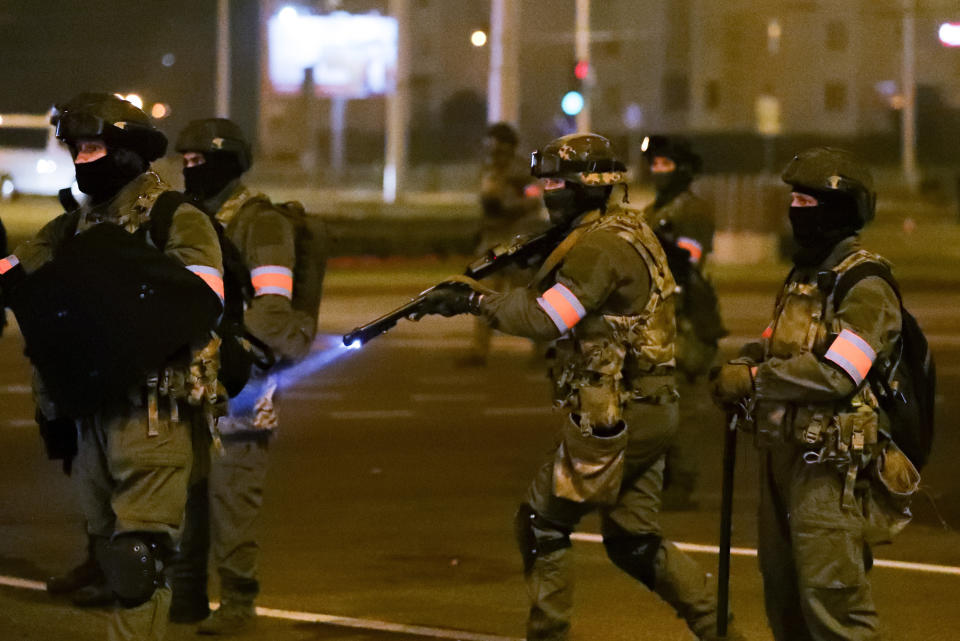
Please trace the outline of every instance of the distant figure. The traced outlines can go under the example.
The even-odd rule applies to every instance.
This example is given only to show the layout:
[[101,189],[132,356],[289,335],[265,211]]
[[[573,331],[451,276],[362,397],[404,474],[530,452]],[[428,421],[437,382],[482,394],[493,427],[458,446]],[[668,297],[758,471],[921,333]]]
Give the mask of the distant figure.
[[[485,156],[480,181],[480,197],[483,213],[479,253],[495,245],[508,242],[517,236],[541,231],[547,227],[547,220],[543,214],[542,193],[537,181],[530,175],[529,160],[517,155],[519,139],[515,128],[504,121],[488,126],[484,143]],[[491,330],[487,324],[478,319],[475,323],[474,342],[471,353],[463,364],[481,366],[486,364],[490,344]],[[524,278],[531,275],[521,270],[506,270],[484,282],[497,291],[509,286],[525,284]]]

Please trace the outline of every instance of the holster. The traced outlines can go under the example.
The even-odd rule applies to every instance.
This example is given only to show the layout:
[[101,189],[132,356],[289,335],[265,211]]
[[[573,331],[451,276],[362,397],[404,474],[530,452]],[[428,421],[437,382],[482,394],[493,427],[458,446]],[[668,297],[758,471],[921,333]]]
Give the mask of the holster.
[[912,518],[910,504],[921,480],[920,473],[906,455],[891,441],[887,441],[870,465],[869,490],[864,503],[864,515],[866,519],[865,537],[870,544],[889,543],[895,535],[905,528]]
[[563,427],[560,444],[556,452],[553,468],[553,492],[555,496],[580,503],[613,504],[618,498],[624,472],[625,454],[629,434],[622,420],[612,428],[610,436],[597,436],[592,429],[584,429],[577,415],[572,415]]

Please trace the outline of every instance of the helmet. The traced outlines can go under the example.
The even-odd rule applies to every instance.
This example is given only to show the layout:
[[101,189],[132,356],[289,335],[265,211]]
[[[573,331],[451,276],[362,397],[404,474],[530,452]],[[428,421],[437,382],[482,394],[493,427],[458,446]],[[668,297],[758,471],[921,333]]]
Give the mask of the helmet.
[[862,225],[873,219],[875,211],[875,193],[873,189],[873,180],[869,170],[850,152],[838,148],[820,147],[806,150],[796,155],[788,165],[782,176],[782,180],[799,191],[807,191],[823,195],[840,194],[850,197],[855,203],[857,216]]
[[112,94],[102,93],[81,93],[67,102],[54,107],[50,121],[55,128],[56,137],[69,146],[74,146],[79,139],[102,139],[108,147],[132,150],[148,163],[161,157],[166,151],[167,137],[154,126],[150,118],[133,104]]
[[252,164],[252,157],[251,146],[241,130],[234,122],[223,118],[210,118],[192,121],[180,132],[176,142],[176,151],[182,153],[191,151],[204,153],[217,152],[227,152],[233,154],[237,159],[242,172],[248,170]]
[[702,158],[693,151],[689,140],[681,136],[650,135],[645,137],[641,145],[641,150],[645,159],[649,162],[656,156],[666,157],[674,161],[680,169],[684,169],[691,174],[697,174],[702,168]]
[[537,178],[552,177],[560,178],[587,186],[607,186],[625,182],[624,175],[626,168],[624,164],[616,159],[609,140],[596,134],[588,133],[579,133],[564,136],[551,141],[532,154],[531,165],[531,174]]
[[519,137],[515,128],[510,124],[506,122],[498,122],[488,126],[485,134],[487,138],[492,138],[498,142],[516,147],[519,143]]

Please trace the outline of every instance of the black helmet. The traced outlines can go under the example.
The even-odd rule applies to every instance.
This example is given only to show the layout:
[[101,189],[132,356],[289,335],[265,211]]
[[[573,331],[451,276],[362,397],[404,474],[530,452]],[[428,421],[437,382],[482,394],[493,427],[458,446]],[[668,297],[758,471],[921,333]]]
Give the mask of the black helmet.
[[701,157],[693,151],[689,140],[680,136],[651,135],[644,137],[641,147],[641,151],[645,159],[650,163],[655,156],[660,156],[672,159],[680,169],[685,170],[692,175],[698,173],[702,167]]
[[163,156],[166,151],[167,141],[165,135],[154,126],[150,118],[141,110],[128,101],[109,93],[81,93],[65,103],[55,106],[50,121],[56,131],[56,137],[69,146],[74,146],[79,139],[102,139],[108,147],[126,149],[134,152],[148,163]]
[[241,171],[247,171],[252,164],[252,157],[251,146],[241,130],[234,122],[223,118],[210,118],[192,121],[180,132],[176,142],[176,151],[182,153],[191,151],[204,153],[219,152],[227,152],[233,154],[238,160]]
[[492,138],[498,142],[516,147],[519,143],[519,137],[515,128],[510,124],[506,122],[498,122],[488,126],[485,137]]
[[848,196],[855,202],[857,215],[862,225],[873,219],[875,211],[875,193],[873,189],[873,179],[868,169],[850,152],[838,148],[820,147],[806,150],[796,155],[788,165],[782,176],[783,181],[798,190],[827,195],[840,194]]
[[608,139],[593,133],[578,133],[564,136],[551,141],[532,154],[531,165],[531,174],[537,178],[556,177],[590,187],[595,186],[607,186],[625,182],[624,174],[626,170],[625,165],[616,158]]

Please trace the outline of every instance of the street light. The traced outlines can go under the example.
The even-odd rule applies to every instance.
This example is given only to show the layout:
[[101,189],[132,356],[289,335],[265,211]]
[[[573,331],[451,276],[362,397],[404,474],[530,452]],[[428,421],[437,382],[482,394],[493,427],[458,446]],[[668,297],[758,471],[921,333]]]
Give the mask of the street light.
[[960,47],[960,23],[943,23],[939,28],[938,35],[941,42],[944,46],[951,47]]
[[472,32],[470,39],[472,45],[479,48],[484,46],[487,41],[487,37],[486,33],[482,30],[476,30]]

